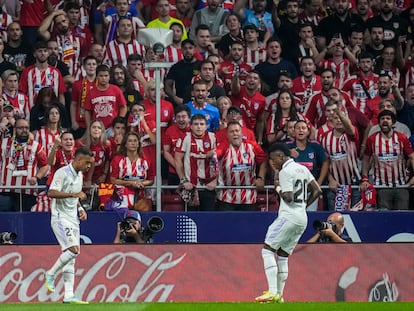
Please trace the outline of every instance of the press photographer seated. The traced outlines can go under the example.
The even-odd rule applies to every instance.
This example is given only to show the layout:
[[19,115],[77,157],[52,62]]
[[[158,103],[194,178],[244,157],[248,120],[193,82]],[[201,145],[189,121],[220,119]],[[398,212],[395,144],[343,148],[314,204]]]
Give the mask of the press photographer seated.
[[351,238],[343,234],[344,226],[344,218],[342,214],[338,212],[336,212],[329,215],[326,222],[324,222],[317,220],[313,223],[313,226],[317,231],[315,235],[306,242],[308,243],[343,243],[352,242]]
[[137,211],[131,210],[126,213],[124,218],[122,222],[117,222],[117,230],[115,238],[113,243],[117,244],[134,243],[146,243],[143,234],[141,227],[141,214]]

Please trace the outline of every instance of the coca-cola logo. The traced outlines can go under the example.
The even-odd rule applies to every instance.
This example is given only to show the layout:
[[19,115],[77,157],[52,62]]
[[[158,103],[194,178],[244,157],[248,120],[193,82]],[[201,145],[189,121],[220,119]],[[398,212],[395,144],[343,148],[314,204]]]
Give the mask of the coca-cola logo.
[[[168,301],[169,297],[175,286],[174,283],[162,282],[168,271],[178,266],[185,257],[186,252],[175,258],[172,252],[164,252],[157,258],[153,259],[139,252],[113,252],[95,260],[87,260],[95,263],[86,269],[82,268],[76,268],[75,293],[79,298],[87,301],[102,302],[109,302],[120,301],[124,302],[147,301],[154,301],[163,302]],[[37,301],[41,302],[50,301],[59,301],[63,299],[64,291],[63,280],[59,274],[56,279],[54,293],[48,293],[44,285],[44,274],[47,267],[36,267],[30,266],[31,271],[27,269],[28,265],[23,261],[27,259],[19,252],[11,252],[0,257],[0,302],[12,301],[29,302]],[[80,260],[76,260],[78,265]]]

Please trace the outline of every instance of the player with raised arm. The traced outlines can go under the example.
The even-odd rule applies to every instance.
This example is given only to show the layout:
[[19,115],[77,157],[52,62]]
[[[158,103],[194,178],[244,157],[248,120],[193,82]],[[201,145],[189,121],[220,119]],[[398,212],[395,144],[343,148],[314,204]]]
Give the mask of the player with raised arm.
[[[283,291],[288,275],[288,257],[293,251],[304,231],[307,225],[307,219],[306,208],[316,200],[322,192],[317,182],[309,170],[304,166],[295,162],[290,156],[290,152],[286,144],[282,143],[275,143],[270,146],[268,151],[269,157],[269,164],[275,172],[275,189],[280,198],[280,206],[278,216],[269,227],[265,239],[264,246],[262,252],[265,273],[269,289],[260,296],[256,297],[256,302],[283,302]],[[277,256],[275,259],[275,252]]]
[[75,259],[80,251],[80,235],[79,220],[86,220],[87,216],[86,212],[80,205],[79,200],[86,200],[86,194],[82,191],[83,181],[83,173],[88,171],[91,167],[94,160],[92,152],[88,148],[82,147],[76,150],[73,162],[57,170],[55,173],[48,192],[48,196],[52,199],[51,210],[51,225],[54,233],[62,249],[62,253],[51,268],[45,274],[46,288],[51,292],[55,292],[54,282],[56,274],[61,270],[63,271],[64,291],[64,296],[63,303],[78,304],[88,304],[88,302],[83,301],[75,297],[73,292],[75,272]]

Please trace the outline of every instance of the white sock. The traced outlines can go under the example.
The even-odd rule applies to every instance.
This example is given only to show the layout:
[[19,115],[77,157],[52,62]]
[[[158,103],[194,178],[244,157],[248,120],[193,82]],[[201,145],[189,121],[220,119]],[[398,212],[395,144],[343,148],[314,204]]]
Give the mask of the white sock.
[[276,262],[275,255],[272,251],[263,248],[262,250],[262,254],[264,266],[264,269],[268,284],[268,291],[272,293],[277,293],[277,280],[278,268]]
[[49,271],[48,272],[47,270],[48,274],[56,275],[70,260],[75,258],[77,255],[77,254],[70,252],[72,251],[66,250],[60,256]]
[[65,291],[64,298],[69,298],[74,296],[73,287],[74,289],[75,270],[74,265],[75,267],[75,258],[72,258],[63,268],[63,272],[62,270]]
[[278,291],[277,293],[281,296],[283,296],[283,292],[287,278],[288,278],[288,257],[286,257],[278,256],[277,261],[278,270],[277,279],[277,285]]

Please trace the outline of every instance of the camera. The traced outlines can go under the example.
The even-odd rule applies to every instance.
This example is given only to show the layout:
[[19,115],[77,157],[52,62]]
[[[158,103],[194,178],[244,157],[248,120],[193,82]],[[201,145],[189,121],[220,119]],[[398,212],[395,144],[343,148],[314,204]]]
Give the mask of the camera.
[[313,223],[313,225],[314,229],[319,231],[328,229],[332,229],[335,233],[337,228],[335,223],[331,222],[332,221],[324,222],[319,220],[315,220]]
[[153,241],[153,235],[156,233],[160,232],[164,227],[164,223],[163,219],[157,216],[152,216],[148,221],[145,227],[142,231],[143,238],[146,243],[152,243]]
[[15,240],[17,238],[17,234],[14,232],[1,232],[0,235],[0,244],[3,244],[7,242],[11,242]]
[[122,231],[126,231],[130,229],[131,229],[131,225],[129,221],[127,220],[123,220],[120,224],[120,228]]

